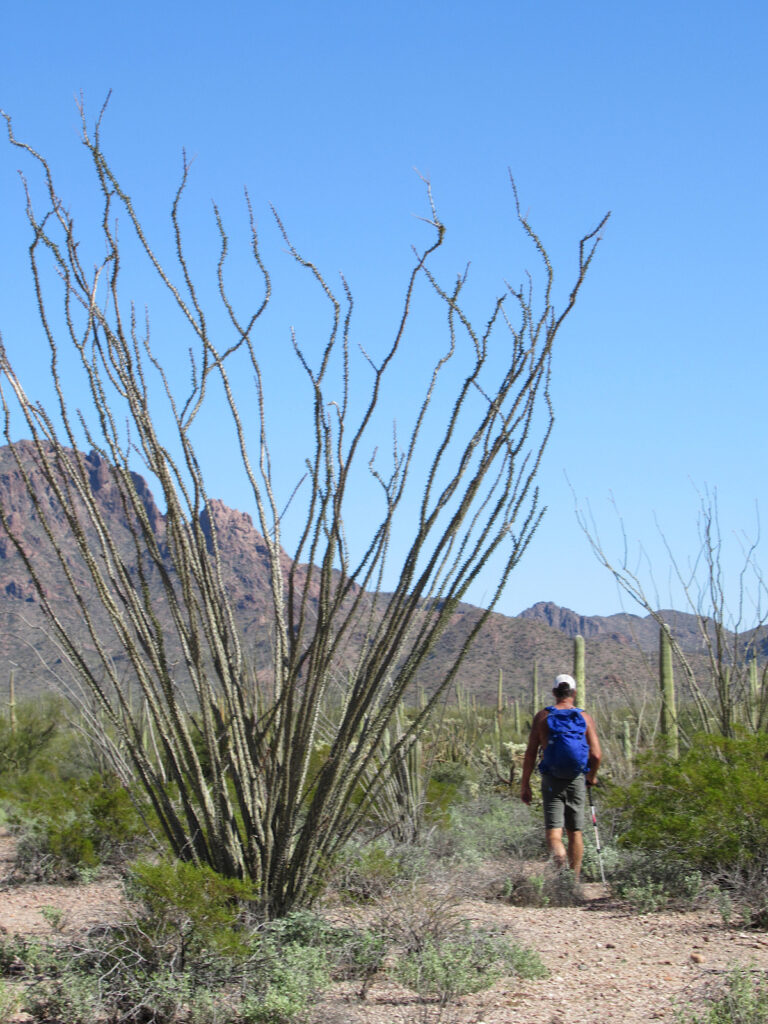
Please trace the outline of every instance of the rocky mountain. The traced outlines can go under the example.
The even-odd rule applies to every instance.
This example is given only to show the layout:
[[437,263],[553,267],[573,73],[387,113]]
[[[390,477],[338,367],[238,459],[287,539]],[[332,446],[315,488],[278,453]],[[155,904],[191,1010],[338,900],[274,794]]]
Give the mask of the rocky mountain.
[[[587,641],[587,669],[592,693],[619,697],[635,687],[656,684],[657,629],[653,620],[625,614],[603,617],[586,617],[542,601],[515,618],[492,613],[462,668],[460,682],[482,702],[494,700],[500,670],[508,696],[530,694],[533,665],[537,664],[542,693],[558,672],[571,670],[574,634],[581,633]],[[66,584],[65,572],[71,573],[100,626],[100,641],[111,651],[118,666],[124,659],[113,629],[95,600],[89,599],[91,585],[67,523],[35,463],[35,449],[29,441],[15,446],[23,461],[19,467],[10,448],[0,448],[0,504],[23,549],[34,555],[47,595],[67,630],[83,633],[82,613]],[[17,548],[0,529],[0,652],[4,668],[0,668],[0,703],[12,670],[19,694],[51,687],[67,667],[50,639],[34,587]],[[200,522],[211,543],[214,528],[224,563],[224,576],[245,645],[256,665],[268,663],[270,644],[270,602],[266,546],[250,517],[214,500]],[[136,557],[130,527],[108,464],[95,453],[84,457],[92,498],[100,506],[120,554],[128,563]],[[459,606],[446,633],[421,670],[419,681],[428,691],[452,662],[480,610],[470,605]],[[154,536],[161,550],[166,542],[166,522],[144,478],[133,476]],[[52,511],[52,532],[64,555],[63,562],[56,558],[42,528],[39,511],[29,497],[22,472],[34,482],[37,500]],[[669,611],[668,618],[689,651],[697,649],[693,618]],[[147,584],[164,616],[161,584],[157,571],[148,571]],[[83,639],[87,655],[90,641]]]
[[[625,613],[619,613],[609,616],[586,616],[548,602],[539,602],[520,613],[519,617],[529,621],[543,622],[571,637],[579,634],[587,638],[601,641],[610,640],[620,644],[632,644],[649,653],[658,651],[658,625],[651,615],[642,616]],[[670,609],[660,611],[682,649],[689,653],[704,653],[705,647],[696,616]]]

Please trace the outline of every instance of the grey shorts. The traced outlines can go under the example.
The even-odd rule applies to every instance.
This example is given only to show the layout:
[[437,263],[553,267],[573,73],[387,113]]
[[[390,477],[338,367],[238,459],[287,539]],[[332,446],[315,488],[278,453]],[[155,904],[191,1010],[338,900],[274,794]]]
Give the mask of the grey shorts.
[[584,814],[587,800],[585,775],[581,774],[574,779],[562,779],[542,773],[542,795],[544,810],[545,825],[547,829],[565,828],[570,831],[584,831]]

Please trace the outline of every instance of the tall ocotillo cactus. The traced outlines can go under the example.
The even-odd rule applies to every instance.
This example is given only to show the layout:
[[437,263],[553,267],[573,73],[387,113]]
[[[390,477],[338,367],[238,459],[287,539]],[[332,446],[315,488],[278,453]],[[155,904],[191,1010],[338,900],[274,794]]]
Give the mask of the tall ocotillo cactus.
[[580,707],[586,707],[586,686],[585,663],[585,642],[583,636],[577,634],[574,638],[574,655],[573,676],[577,685],[577,698]]
[[659,676],[661,697],[660,730],[665,748],[669,756],[675,760],[679,759],[679,738],[677,718],[673,669],[671,636],[668,625],[664,623],[660,628]]

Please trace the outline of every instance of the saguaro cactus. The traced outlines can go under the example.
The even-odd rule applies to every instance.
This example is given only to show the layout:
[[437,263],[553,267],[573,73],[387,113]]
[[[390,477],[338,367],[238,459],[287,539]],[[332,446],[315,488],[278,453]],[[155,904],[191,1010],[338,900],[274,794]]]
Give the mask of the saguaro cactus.
[[15,735],[17,731],[16,703],[15,692],[15,687],[14,670],[11,669],[9,681],[9,721],[11,734]]
[[748,666],[749,696],[749,704],[746,717],[748,725],[755,731],[759,728],[760,717],[760,688],[757,659],[753,654]]
[[675,760],[679,759],[679,739],[676,709],[672,654],[671,635],[667,623],[661,625],[660,632],[659,674],[661,698],[660,730],[666,750],[669,756]]
[[583,636],[577,634],[574,638],[574,657],[573,676],[577,685],[577,695],[579,706],[585,707],[586,703],[586,685],[585,662],[585,642]]
[[495,717],[495,732],[497,740],[497,748],[501,757],[503,743],[502,730],[502,721],[504,710],[503,678],[501,669],[499,669],[497,685],[497,693]]
[[625,720],[623,724],[622,745],[624,756],[629,767],[631,767],[634,754],[633,744],[631,730],[631,726],[629,720]]
[[539,709],[539,698],[538,675],[538,662],[534,658],[532,681],[532,721]]

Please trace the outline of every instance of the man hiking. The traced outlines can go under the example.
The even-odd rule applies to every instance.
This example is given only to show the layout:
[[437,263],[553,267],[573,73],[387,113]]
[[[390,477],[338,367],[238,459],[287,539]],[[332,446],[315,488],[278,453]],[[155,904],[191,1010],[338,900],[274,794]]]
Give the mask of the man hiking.
[[[532,798],[531,779],[539,749],[544,753],[538,767],[541,775],[547,847],[560,868],[568,862],[578,882],[583,858],[583,833],[586,798],[586,785],[594,785],[601,758],[601,751],[594,722],[590,715],[576,706],[576,683],[570,675],[562,674],[556,677],[553,692],[555,703],[539,711],[534,718],[523,763],[521,797],[524,803],[530,804]],[[567,853],[562,836],[564,826],[568,837]]]

